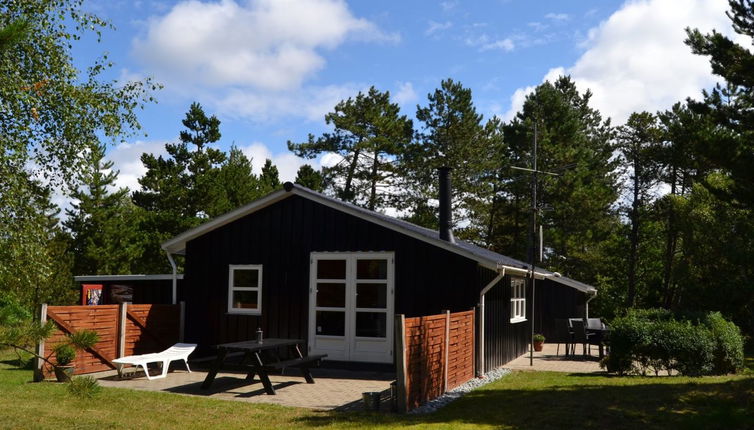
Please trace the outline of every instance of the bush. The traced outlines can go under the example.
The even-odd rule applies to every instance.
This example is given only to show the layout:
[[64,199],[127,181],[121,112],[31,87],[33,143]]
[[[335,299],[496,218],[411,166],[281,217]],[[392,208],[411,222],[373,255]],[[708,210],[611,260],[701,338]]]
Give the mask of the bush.
[[70,364],[75,358],[76,352],[73,346],[67,343],[58,345],[55,349],[56,363],[60,366],[65,366]]
[[101,387],[93,377],[86,376],[82,377],[73,378],[67,385],[68,392],[77,397],[86,399],[87,398],[92,398],[101,391]]
[[737,326],[726,320],[718,313],[701,314],[697,313],[676,314],[664,309],[651,309],[647,310],[632,310],[626,316],[613,320],[610,338],[610,355],[602,362],[608,371],[620,374],[645,374],[651,369],[656,375],[661,371],[676,371],[682,375],[697,376],[708,374],[724,374],[737,371],[743,367],[743,340]]

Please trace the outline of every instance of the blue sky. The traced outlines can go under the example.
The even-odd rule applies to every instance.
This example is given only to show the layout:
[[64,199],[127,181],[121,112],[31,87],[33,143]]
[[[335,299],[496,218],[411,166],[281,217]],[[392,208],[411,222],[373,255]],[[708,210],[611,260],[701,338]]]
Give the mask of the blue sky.
[[[77,64],[83,68],[104,51],[115,64],[107,78],[125,80],[151,76],[165,87],[155,95],[160,103],[148,105],[139,117],[147,136],[135,136],[109,150],[108,154],[121,172],[120,184],[134,188],[143,168],[137,157],[143,152],[161,152],[165,142],[176,140],[184,114],[192,101],[199,101],[207,112],[221,118],[222,150],[234,143],[253,159],[257,170],[268,156],[279,166],[283,180],[291,180],[302,161],[286,151],[286,140],[303,141],[309,133],[319,134],[326,129],[323,117],[337,102],[373,85],[390,92],[406,114],[413,118],[417,105],[446,78],[457,80],[472,89],[477,109],[487,118],[497,114],[508,120],[519,107],[527,92],[544,80],[570,73],[582,90],[588,88],[594,92],[594,105],[619,124],[634,110],[661,110],[713,83],[706,59],[692,56],[683,42],[685,27],[716,28],[730,34],[725,0],[632,0],[529,1],[517,0],[460,1],[370,1],[298,0],[150,1],[125,2],[96,0],[87,2],[84,7],[111,21],[117,30],[105,32],[101,44],[86,39],[74,48]],[[329,162],[326,157],[307,162],[316,166]]]

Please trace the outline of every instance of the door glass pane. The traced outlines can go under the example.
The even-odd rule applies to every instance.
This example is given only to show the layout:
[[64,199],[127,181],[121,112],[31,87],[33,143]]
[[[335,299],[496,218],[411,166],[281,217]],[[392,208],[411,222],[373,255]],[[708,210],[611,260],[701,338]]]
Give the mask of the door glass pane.
[[382,312],[378,313],[376,312],[356,312],[356,336],[361,337],[366,337],[385,338],[387,329],[386,324],[387,320],[386,313]]
[[316,334],[321,335],[344,336],[345,328],[345,312],[329,311],[316,311]]
[[346,260],[317,260],[317,279],[345,279],[346,273]]
[[345,307],[345,283],[317,283],[317,287],[316,306],[321,307]]
[[387,296],[386,298],[387,284],[371,284],[357,283],[357,308],[386,308]]
[[387,279],[387,260],[381,259],[359,259],[357,262],[357,279]]
[[234,269],[233,274],[233,287],[256,288],[259,286],[258,278],[259,272],[257,269]]
[[242,309],[258,309],[258,291],[233,291],[233,308]]

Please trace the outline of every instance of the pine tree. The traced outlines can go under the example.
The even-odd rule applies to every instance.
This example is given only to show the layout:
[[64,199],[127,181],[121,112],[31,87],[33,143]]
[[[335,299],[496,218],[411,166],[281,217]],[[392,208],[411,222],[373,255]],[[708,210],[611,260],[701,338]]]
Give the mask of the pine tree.
[[[139,180],[142,190],[135,191],[132,197],[135,204],[146,211],[142,224],[142,229],[149,237],[140,266],[143,270],[151,272],[168,270],[169,266],[159,244],[164,241],[199,224],[208,218],[215,207],[222,207],[225,194],[220,181],[220,168],[227,158],[222,151],[208,146],[220,139],[219,121],[215,116],[207,117],[199,103],[192,103],[182,123],[187,128],[180,132],[180,141],[176,143],[167,143],[165,147],[169,158],[157,157],[151,154],[143,154],[141,159],[148,172]],[[194,145],[194,151],[189,150],[189,144]]]
[[[596,279],[599,263],[605,256],[601,245],[613,234],[618,225],[618,219],[611,207],[617,196],[616,162],[612,159],[614,148],[609,120],[603,120],[599,112],[589,106],[591,92],[579,93],[571,77],[561,77],[553,83],[547,82],[539,86],[526,98],[523,108],[505,129],[505,138],[512,152],[510,162],[522,167],[530,167],[534,123],[537,122],[539,170],[560,172],[560,176],[540,175],[538,201],[543,210],[539,210],[539,223],[544,226],[546,266],[588,283]],[[524,175],[511,171],[511,184],[509,188],[508,205],[517,218],[523,220],[518,231],[525,232],[531,203],[530,199],[531,191],[527,179],[514,180]],[[526,235],[520,235],[511,242],[518,244],[512,255],[524,258]]]
[[[629,249],[627,257],[627,282],[626,307],[633,307],[636,303],[638,284],[642,282],[640,272],[651,273],[640,269],[644,261],[642,253],[644,232],[647,222],[647,215],[653,200],[652,192],[660,180],[660,165],[658,161],[662,137],[662,133],[656,116],[648,112],[632,113],[625,125],[618,128],[617,141],[623,165],[623,174],[627,176],[628,182],[628,194],[621,208],[626,214],[630,225],[628,237]],[[657,241],[656,237],[650,240]]]
[[139,232],[137,231],[139,215],[130,201],[127,188],[121,188],[111,193],[119,172],[112,169],[114,162],[105,160],[105,145],[95,144],[86,156],[87,166],[79,173],[81,188],[73,192],[70,196],[77,201],[72,204],[72,209],[66,209],[67,219],[63,224],[72,234],[71,250],[74,257],[73,271],[75,275],[114,274],[130,274],[132,262],[142,253],[142,245]]
[[[695,153],[699,155],[704,163],[710,167],[720,169],[731,178],[732,182],[729,187],[716,187],[714,183],[702,181],[709,190],[731,202],[750,208],[754,208],[754,171],[751,167],[754,163],[754,53],[714,30],[708,34],[703,34],[698,30],[687,29],[687,43],[695,54],[709,56],[713,73],[725,79],[725,85],[718,84],[711,92],[703,91],[703,102],[689,100],[689,106],[691,110],[709,119],[711,126],[697,135],[693,143]],[[751,0],[729,0],[730,11],[727,13],[737,34],[754,39],[754,5]]]
[[308,164],[304,164],[298,169],[296,178],[295,179],[295,183],[303,186],[317,192],[322,192],[324,188],[324,178],[321,173]]
[[279,175],[278,168],[274,165],[270,159],[266,159],[261,171],[259,178],[259,194],[262,196],[277,190],[280,187],[281,183],[279,179]]
[[428,96],[428,106],[417,108],[416,118],[423,124],[416,140],[402,153],[400,158],[404,192],[402,206],[413,211],[419,210],[427,200],[438,198],[438,188],[437,169],[444,166],[452,168],[452,181],[453,221],[455,226],[465,220],[467,205],[466,198],[475,192],[479,177],[485,172],[486,163],[489,159],[483,136],[482,115],[477,113],[473,103],[471,90],[452,80],[448,79],[441,82],[441,86]]
[[220,168],[218,180],[221,187],[221,191],[215,200],[215,204],[207,209],[207,214],[211,217],[215,217],[244,205],[262,196],[259,189],[260,187],[259,179],[256,175],[252,173],[252,160],[246,157],[239,148],[232,146],[226,163]]
[[334,110],[325,116],[326,123],[334,127],[333,133],[324,133],[319,139],[310,134],[307,142],[296,144],[288,141],[288,148],[299,156],[312,158],[320,154],[330,152],[338,154],[343,158],[337,165],[322,170],[335,195],[342,200],[355,203],[373,210],[385,207],[390,201],[388,189],[393,182],[395,174],[394,160],[411,140],[413,132],[412,121],[401,115],[399,105],[390,102],[390,93],[379,91],[372,86],[366,94],[359,92],[356,97],[342,101],[335,106]]

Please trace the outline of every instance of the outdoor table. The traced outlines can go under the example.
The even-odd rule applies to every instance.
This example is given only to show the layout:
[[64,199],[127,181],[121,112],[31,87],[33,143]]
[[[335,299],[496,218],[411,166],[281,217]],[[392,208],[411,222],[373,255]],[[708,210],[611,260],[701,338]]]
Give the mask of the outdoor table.
[[[313,384],[314,380],[308,368],[315,365],[326,355],[317,355],[303,356],[300,347],[305,341],[298,339],[284,339],[271,338],[265,339],[261,343],[254,340],[228,343],[216,345],[217,355],[201,387],[209,390],[219,370],[240,370],[247,373],[246,380],[254,384],[254,376],[258,375],[268,395],[276,395],[275,391],[269,379],[268,372],[275,370],[280,370],[290,367],[298,367],[307,383]],[[225,362],[228,354],[233,352],[240,352],[245,355],[239,365]],[[297,357],[281,361],[279,353],[282,348],[293,348]],[[274,361],[264,362],[261,355],[262,351],[269,351],[274,357]]]

